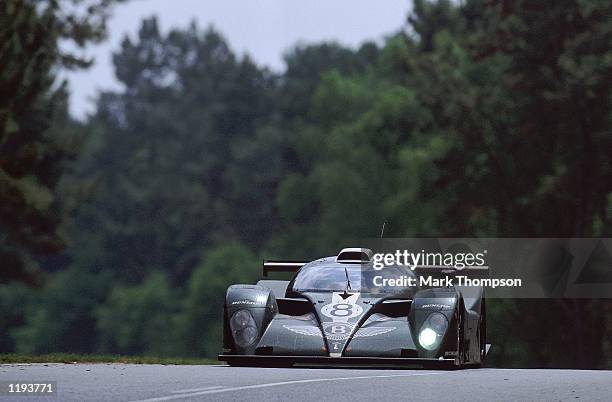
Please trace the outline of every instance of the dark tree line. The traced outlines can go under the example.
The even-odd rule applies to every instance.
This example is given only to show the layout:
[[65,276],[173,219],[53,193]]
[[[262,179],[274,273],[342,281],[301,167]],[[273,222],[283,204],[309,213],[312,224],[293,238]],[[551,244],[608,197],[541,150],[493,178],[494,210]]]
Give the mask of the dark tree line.
[[[143,21],[137,39],[126,39],[114,55],[115,72],[125,90],[100,93],[95,114],[82,124],[70,120],[65,108],[66,91],[53,85],[57,65],[77,60],[58,53],[57,38],[85,31],[84,41],[100,39],[103,25],[91,30],[61,29],[48,42],[50,58],[18,57],[25,50],[2,38],[2,47],[15,53],[8,60],[26,65],[0,63],[0,84],[7,89],[18,78],[11,101],[2,90],[1,122],[0,215],[2,261],[16,261],[3,272],[0,301],[1,350],[34,353],[54,351],[213,356],[219,351],[221,306],[226,285],[256,279],[260,257],[310,258],[335,251],[351,238],[375,236],[386,219],[389,236],[610,236],[612,215],[612,146],[609,78],[612,74],[612,6],[600,1],[416,1],[405,27],[389,36],[383,44],[365,43],[355,50],[332,43],[299,45],[285,55],[286,70],[278,75],[244,57],[237,56],[219,32],[194,25],[162,34],[154,17]],[[611,362],[612,305],[602,300],[504,301],[494,301],[489,308],[490,337],[496,346],[492,361],[507,365],[604,367]],[[6,13],[15,13],[21,3],[32,24],[1,25],[0,37],[31,42],[44,18],[55,18],[53,1],[42,14],[25,1],[3,4]],[[513,327],[512,322],[529,323],[529,334]],[[34,157],[8,150],[44,150]],[[22,284],[39,282],[37,290]],[[96,8],[103,17],[108,8]]]

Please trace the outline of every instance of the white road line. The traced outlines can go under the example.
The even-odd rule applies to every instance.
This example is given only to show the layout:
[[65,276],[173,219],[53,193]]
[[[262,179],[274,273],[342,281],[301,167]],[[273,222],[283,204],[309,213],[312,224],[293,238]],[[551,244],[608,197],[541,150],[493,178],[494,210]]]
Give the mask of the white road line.
[[207,386],[209,387],[195,388],[187,389],[172,391],[173,394],[178,394],[195,392],[209,390],[223,388],[223,386]]
[[328,378],[308,379],[279,382],[259,384],[253,385],[214,389],[204,391],[165,396],[153,398],[134,401],[135,402],[160,402],[193,397],[211,394],[252,389],[256,389],[286,385],[301,384],[317,382],[328,382],[350,380],[359,380],[379,378],[412,377],[417,376],[437,375],[446,374],[442,372],[430,372],[428,373],[418,373],[408,374],[386,375],[362,376]]

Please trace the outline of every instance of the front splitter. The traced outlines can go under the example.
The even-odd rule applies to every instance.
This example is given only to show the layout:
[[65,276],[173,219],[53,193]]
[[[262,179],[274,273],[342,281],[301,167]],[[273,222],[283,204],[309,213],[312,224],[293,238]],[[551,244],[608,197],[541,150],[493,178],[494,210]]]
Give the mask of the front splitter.
[[262,355],[239,355],[219,354],[217,360],[226,362],[231,365],[238,366],[263,367],[284,367],[297,366],[318,367],[322,366],[329,367],[378,367],[401,368],[430,368],[453,369],[460,368],[455,359],[407,358],[371,357],[339,357],[317,356],[296,356]]

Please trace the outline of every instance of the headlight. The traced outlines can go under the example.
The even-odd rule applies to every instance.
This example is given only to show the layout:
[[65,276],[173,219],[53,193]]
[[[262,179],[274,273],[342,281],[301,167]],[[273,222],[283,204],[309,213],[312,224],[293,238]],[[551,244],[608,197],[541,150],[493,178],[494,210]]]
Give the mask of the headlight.
[[419,342],[424,348],[430,350],[435,348],[433,347],[437,341],[437,336],[438,336],[436,332],[430,328],[423,328],[420,333],[419,336]]
[[230,320],[230,327],[236,344],[241,347],[247,347],[254,343],[258,334],[258,330],[254,319],[250,313],[246,310],[237,310],[232,316]]
[[427,350],[435,350],[441,342],[448,327],[448,322],[445,316],[439,313],[432,313],[425,321],[421,328],[418,339],[421,346]]

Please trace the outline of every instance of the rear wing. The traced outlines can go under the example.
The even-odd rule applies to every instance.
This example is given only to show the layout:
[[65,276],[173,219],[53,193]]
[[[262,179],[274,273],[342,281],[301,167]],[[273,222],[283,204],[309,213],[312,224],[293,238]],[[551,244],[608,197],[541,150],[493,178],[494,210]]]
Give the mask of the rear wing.
[[[461,268],[452,266],[438,265],[419,265],[413,268],[415,272],[420,275],[463,275],[472,278],[490,278],[490,270],[488,266],[468,266]],[[295,273],[303,266],[309,262],[307,261],[265,261],[264,259],[262,272],[264,277],[268,277],[268,273],[285,272]]]
[[447,275],[464,276],[476,279],[490,278],[490,271],[489,266],[480,266],[478,265],[468,266],[461,268],[453,266],[435,265],[419,265],[413,268],[415,272],[420,275]]
[[297,272],[297,271],[308,262],[302,261],[263,261],[263,276],[267,277],[269,272],[289,272],[293,273]]

